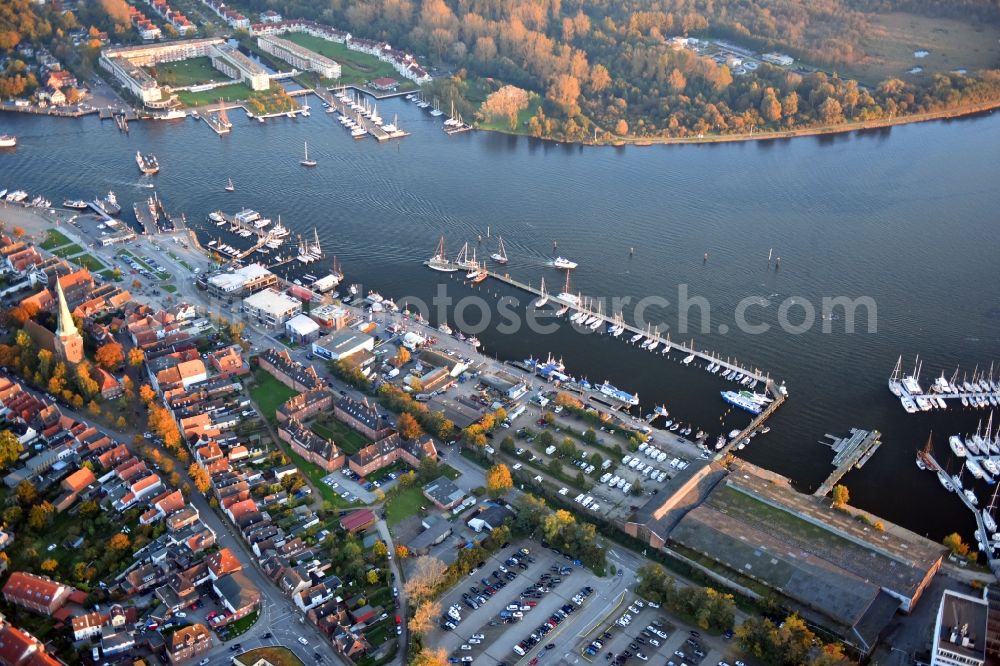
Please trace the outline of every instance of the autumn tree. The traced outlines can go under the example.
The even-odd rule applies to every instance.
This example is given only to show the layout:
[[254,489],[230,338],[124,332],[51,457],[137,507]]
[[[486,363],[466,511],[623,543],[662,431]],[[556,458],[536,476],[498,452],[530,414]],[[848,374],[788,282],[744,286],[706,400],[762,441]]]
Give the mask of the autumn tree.
[[134,347],[128,351],[128,362],[130,366],[137,367],[143,363],[144,359],[144,351],[140,348]]
[[956,532],[947,535],[943,540],[942,543],[952,554],[964,557],[968,555],[970,549],[968,544],[964,543],[961,536]]
[[142,401],[148,406],[156,397],[156,393],[149,384],[141,384],[139,391],[139,396]]
[[124,361],[123,347],[120,343],[112,341],[100,346],[97,350],[94,357],[97,364],[102,368],[109,371],[119,368]]
[[108,542],[108,546],[110,550],[116,553],[121,553],[130,548],[130,541],[128,536],[119,532],[112,537]]
[[402,544],[395,544],[395,553],[397,558],[401,559],[405,559],[410,556],[410,553],[408,547]]
[[443,581],[447,569],[443,562],[434,557],[425,555],[418,558],[414,563],[413,571],[403,587],[408,597],[418,604],[422,601],[431,597],[438,586]]
[[39,532],[49,525],[55,512],[54,506],[46,501],[33,505],[29,511],[28,526],[32,529]]
[[195,487],[200,493],[205,494],[207,493],[211,486],[210,478],[206,470],[199,463],[192,463],[188,470],[188,474],[194,483]]
[[836,509],[843,509],[849,502],[849,490],[844,484],[836,484],[833,489],[831,495],[832,503],[832,507]]
[[431,600],[426,600],[418,605],[413,615],[408,624],[409,630],[415,634],[422,636],[427,634],[434,628],[436,620],[441,613],[441,606],[437,601]]
[[529,95],[526,90],[512,85],[506,85],[489,95],[480,107],[480,111],[487,120],[505,119],[510,130],[514,130],[517,126],[517,120],[520,112],[527,108],[529,103]]
[[401,437],[405,439],[415,439],[423,434],[423,430],[415,418],[411,414],[404,412],[398,417],[396,427]]
[[411,666],[450,666],[447,657],[447,652],[442,648],[435,649],[433,648],[425,647],[411,660]]
[[40,565],[41,570],[45,572],[50,574],[55,571],[58,567],[58,561],[49,557],[48,559],[44,560]]
[[0,470],[6,469],[9,464],[17,460],[23,451],[23,447],[17,437],[9,430],[4,430],[0,432]]
[[372,551],[376,558],[382,559],[386,558],[388,554],[388,550],[386,544],[382,540],[378,540],[374,543]]
[[26,506],[34,504],[38,497],[38,491],[34,484],[29,480],[26,479],[19,482],[15,488],[15,496],[19,504]]
[[393,360],[393,364],[397,367],[402,367],[411,360],[411,353],[406,347],[400,346]]
[[498,498],[510,491],[513,487],[513,482],[509,468],[505,464],[501,463],[490,468],[486,474],[486,488],[491,497]]
[[580,114],[580,108],[578,102],[580,94],[580,82],[574,77],[567,74],[558,74],[548,87],[546,98],[558,108],[568,117],[574,117]]
[[378,569],[373,568],[368,571],[366,575],[367,582],[371,585],[376,585],[379,581],[379,574]]

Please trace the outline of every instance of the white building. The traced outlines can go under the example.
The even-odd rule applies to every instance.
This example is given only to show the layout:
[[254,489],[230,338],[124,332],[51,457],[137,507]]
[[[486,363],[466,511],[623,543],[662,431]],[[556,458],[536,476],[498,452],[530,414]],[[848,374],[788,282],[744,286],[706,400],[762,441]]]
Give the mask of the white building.
[[334,79],[341,78],[341,68],[340,64],[322,55],[281,37],[263,35],[258,37],[258,46],[264,51],[288,63],[294,67],[301,70],[316,72],[323,78]]
[[931,666],[980,666],[985,664],[988,604],[984,598],[976,597],[946,589],[942,596],[936,620],[931,658]]
[[769,63],[780,66],[785,67],[791,66],[795,61],[792,57],[776,52],[763,54],[761,57],[762,60]]
[[207,279],[208,288],[211,295],[221,298],[235,296],[245,293],[251,293],[277,284],[277,277],[262,265],[258,263],[253,263],[229,272],[214,274]]
[[282,324],[302,311],[302,302],[272,288],[269,288],[252,294],[243,300],[243,308],[246,315],[264,325],[274,327]]
[[320,328],[319,324],[305,314],[299,314],[285,322],[285,330],[290,339],[300,343],[314,341],[318,335]]
[[333,333],[322,341],[313,342],[312,349],[314,354],[324,359],[336,361],[344,359],[362,351],[372,351],[374,347],[374,338],[368,334],[349,328]]
[[232,78],[244,82],[254,91],[267,90],[270,86],[270,78],[266,70],[260,65],[246,56],[235,47],[226,44],[217,46],[212,56],[212,62],[213,66]]

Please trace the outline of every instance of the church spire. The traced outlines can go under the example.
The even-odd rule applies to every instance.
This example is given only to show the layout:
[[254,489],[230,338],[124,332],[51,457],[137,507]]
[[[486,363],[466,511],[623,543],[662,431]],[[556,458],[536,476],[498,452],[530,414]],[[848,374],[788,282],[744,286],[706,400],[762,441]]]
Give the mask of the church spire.
[[58,320],[58,325],[56,333],[57,337],[63,337],[77,335],[78,333],[67,304],[65,296],[57,276],[56,281],[56,291],[59,309]]

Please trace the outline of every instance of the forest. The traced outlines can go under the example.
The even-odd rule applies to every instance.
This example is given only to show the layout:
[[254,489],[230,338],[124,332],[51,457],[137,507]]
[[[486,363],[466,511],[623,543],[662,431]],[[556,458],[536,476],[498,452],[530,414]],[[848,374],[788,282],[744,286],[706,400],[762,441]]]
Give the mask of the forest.
[[[1000,98],[1000,70],[893,78],[867,86],[837,75],[837,70],[866,58],[865,43],[874,33],[873,20],[880,12],[900,12],[986,24],[993,30],[1000,24],[1000,0],[723,0],[331,0],[325,7],[305,0],[245,0],[252,11],[273,8],[286,15],[317,19],[412,49],[421,57],[456,68],[453,78],[436,82],[431,92],[445,103],[457,95],[456,104],[468,112],[506,83],[540,94],[544,101],[518,131],[567,140],[620,137],[655,138],[786,130],[890,119],[986,102]],[[797,73],[766,65],[743,76],[735,77],[728,67],[687,49],[675,50],[668,39],[676,35],[713,36],[759,50],[779,49],[826,71]]]

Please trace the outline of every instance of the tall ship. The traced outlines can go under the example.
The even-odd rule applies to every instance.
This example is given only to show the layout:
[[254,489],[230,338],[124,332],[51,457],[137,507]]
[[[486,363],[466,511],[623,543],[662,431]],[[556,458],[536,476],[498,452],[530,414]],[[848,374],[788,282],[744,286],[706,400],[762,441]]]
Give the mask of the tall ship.
[[151,154],[144,155],[137,150],[135,159],[140,171],[145,174],[155,174],[159,172],[160,166],[155,155]]
[[4,148],[15,147],[17,143],[17,136],[4,134],[0,136],[0,148]]
[[444,238],[443,235],[440,239],[436,253],[424,264],[433,270],[441,272],[456,272],[458,267],[450,262],[445,254],[444,245]]

